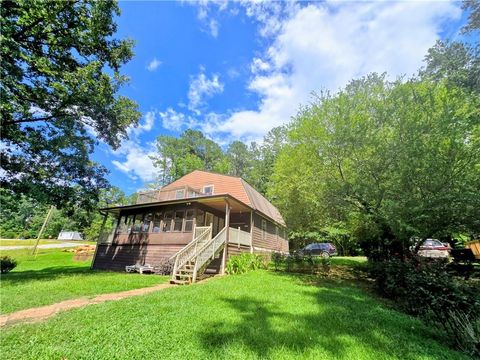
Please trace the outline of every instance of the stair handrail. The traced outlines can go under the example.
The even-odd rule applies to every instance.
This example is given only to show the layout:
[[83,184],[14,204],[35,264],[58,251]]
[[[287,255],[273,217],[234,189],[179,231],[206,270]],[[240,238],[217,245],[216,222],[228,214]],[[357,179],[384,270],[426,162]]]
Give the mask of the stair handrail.
[[212,231],[212,225],[205,227],[204,231],[200,233],[197,237],[171,257],[170,259],[175,258],[174,268],[172,273],[173,277],[179,268],[180,268],[189,261],[196,256],[197,252],[197,246],[199,242],[209,238],[211,239]]
[[226,232],[227,226],[221,229],[216,236],[205,244],[196,252],[195,258],[195,264],[193,273],[192,282],[196,282],[196,277],[199,269],[203,267],[209,258],[214,258],[216,252],[226,241]]

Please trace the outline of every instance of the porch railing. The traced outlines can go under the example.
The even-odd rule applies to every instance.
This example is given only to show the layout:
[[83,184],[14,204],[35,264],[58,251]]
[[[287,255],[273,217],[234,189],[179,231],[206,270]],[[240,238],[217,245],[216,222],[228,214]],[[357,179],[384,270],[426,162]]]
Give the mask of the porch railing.
[[230,227],[229,230],[229,243],[232,244],[237,244],[239,248],[240,246],[241,245],[250,246],[251,244],[251,234],[250,232],[242,231],[242,230]]
[[104,231],[100,233],[97,244],[111,244],[113,241],[115,234],[115,229],[110,230],[112,231]]

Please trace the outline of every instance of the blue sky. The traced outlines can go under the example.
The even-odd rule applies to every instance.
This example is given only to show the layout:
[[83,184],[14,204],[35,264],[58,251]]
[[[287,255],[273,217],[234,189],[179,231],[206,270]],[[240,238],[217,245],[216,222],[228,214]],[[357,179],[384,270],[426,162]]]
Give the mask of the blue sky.
[[139,127],[129,129],[130,136],[116,152],[100,142],[92,158],[111,170],[108,178],[112,184],[121,188],[129,194],[155,180],[156,171],[149,157],[155,153],[154,142],[157,136],[164,134],[177,136],[186,128],[195,128],[225,146],[235,138],[246,142],[261,139],[270,128],[286,123],[295,114],[300,104],[309,104],[311,91],[328,90],[334,91],[343,86],[351,79],[375,71],[388,73],[391,78],[413,74],[421,65],[426,52],[439,38],[454,37],[465,18],[458,3],[445,1],[441,2],[285,2],[265,3],[205,1],[195,2],[120,2],[122,13],[118,20],[118,38],[130,37],[136,41],[134,58],[123,67],[123,72],[132,79],[120,92],[138,103],[142,114]]

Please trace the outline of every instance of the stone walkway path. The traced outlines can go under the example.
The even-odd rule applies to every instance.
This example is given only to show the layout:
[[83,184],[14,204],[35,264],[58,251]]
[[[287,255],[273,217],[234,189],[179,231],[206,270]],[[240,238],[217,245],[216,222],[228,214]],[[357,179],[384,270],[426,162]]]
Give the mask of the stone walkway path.
[[[39,250],[40,249],[63,248],[72,247],[84,246],[88,244],[81,243],[63,242],[62,243],[54,244],[43,244],[38,246]],[[28,248],[33,248],[34,245],[17,245],[13,246],[0,246],[0,251],[5,250],[16,250]]]
[[119,292],[100,295],[90,298],[85,297],[64,301],[50,305],[22,310],[10,314],[0,315],[0,327],[20,322],[35,322],[43,320],[53,316],[60,312],[93,304],[102,303],[108,301],[115,301],[134,296],[142,295],[172,287],[177,285],[167,283],[163,283],[155,286]]

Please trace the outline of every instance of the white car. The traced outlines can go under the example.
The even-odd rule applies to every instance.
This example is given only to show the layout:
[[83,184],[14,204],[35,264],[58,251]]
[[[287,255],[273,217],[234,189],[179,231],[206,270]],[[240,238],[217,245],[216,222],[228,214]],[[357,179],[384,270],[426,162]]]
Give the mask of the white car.
[[436,239],[426,239],[421,245],[418,251],[418,255],[420,256],[432,258],[449,258],[449,253],[451,249],[450,245],[443,243]]

